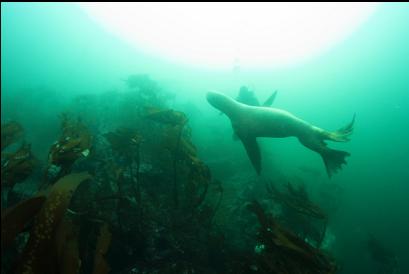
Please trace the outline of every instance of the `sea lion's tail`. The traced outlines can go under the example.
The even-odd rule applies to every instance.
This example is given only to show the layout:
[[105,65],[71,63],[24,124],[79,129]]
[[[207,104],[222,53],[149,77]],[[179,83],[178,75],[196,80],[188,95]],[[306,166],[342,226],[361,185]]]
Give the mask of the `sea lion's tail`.
[[332,174],[337,172],[337,171],[341,169],[342,165],[342,164],[346,164],[346,162],[345,158],[351,155],[350,154],[349,152],[331,149],[327,147],[323,150],[319,152],[324,162],[328,176],[331,178]]
[[[319,152],[324,162],[328,176],[331,177],[333,173],[335,173],[340,170],[343,164],[347,164],[346,163],[345,157],[351,156],[349,152],[331,149],[326,146],[325,142],[322,142],[323,146],[316,152]],[[356,115],[354,114],[353,118],[350,123],[336,131],[332,132],[324,131],[324,134],[320,136],[323,140],[328,140],[338,142],[346,142],[350,140],[349,138],[352,133]]]
[[326,139],[337,142],[345,142],[349,141],[349,137],[352,133],[353,131],[353,127],[355,120],[355,115],[356,117],[355,113],[352,120],[350,123],[334,132],[327,132],[326,136],[325,140]]

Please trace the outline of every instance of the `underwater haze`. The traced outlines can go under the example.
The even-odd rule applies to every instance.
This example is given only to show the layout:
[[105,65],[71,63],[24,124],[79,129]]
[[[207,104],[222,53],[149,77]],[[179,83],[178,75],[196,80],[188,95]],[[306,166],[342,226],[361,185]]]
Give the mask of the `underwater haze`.
[[[183,273],[409,273],[409,3],[380,3],[369,17],[347,35],[321,52],[288,65],[258,67],[235,64],[228,68],[205,66],[159,55],[127,40],[110,30],[77,3],[1,3],[2,234],[2,273],[62,273]],[[277,89],[277,95],[270,107],[287,111],[315,126],[333,133],[355,119],[349,142],[327,142],[328,147],[349,153],[345,164],[330,175],[319,153],[301,144],[297,138],[258,138],[261,155],[261,174],[257,173],[238,134],[233,129],[228,115],[210,105],[206,95],[210,92],[219,92],[236,100],[241,87],[247,87],[261,104]],[[250,136],[254,128],[243,128]],[[53,265],[44,272],[44,263]]]

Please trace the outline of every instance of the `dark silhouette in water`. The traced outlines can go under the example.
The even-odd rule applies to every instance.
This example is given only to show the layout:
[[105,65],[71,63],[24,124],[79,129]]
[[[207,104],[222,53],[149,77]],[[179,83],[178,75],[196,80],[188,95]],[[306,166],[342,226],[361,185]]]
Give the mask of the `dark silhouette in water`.
[[329,140],[337,142],[344,142],[349,141],[349,136],[352,134],[355,115],[350,123],[344,127],[336,131],[332,132],[319,128],[303,120],[284,110],[268,107],[251,106],[243,104],[231,98],[219,93],[214,92],[210,92],[206,94],[208,102],[214,107],[227,115],[230,119],[235,133],[241,140],[251,161],[253,166],[259,175],[261,171],[261,156],[259,147],[256,138],[260,137],[281,138],[293,136],[297,137],[304,146],[320,154],[324,162],[328,176],[330,177],[340,169],[342,164],[346,164],[345,158],[351,155],[347,152],[328,148],[324,140]]
[[388,274],[397,273],[397,262],[395,254],[390,250],[385,247],[381,242],[372,235],[370,233],[369,238],[367,244],[372,259],[379,263],[379,268],[377,273],[380,274]]

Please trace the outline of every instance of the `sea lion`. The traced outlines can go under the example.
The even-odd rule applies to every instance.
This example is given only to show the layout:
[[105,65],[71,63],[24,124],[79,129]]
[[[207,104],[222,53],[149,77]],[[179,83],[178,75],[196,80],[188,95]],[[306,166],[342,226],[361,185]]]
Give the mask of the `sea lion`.
[[311,124],[299,118],[287,111],[277,108],[257,106],[250,106],[239,102],[223,94],[215,92],[208,92],[206,97],[208,102],[215,108],[227,115],[230,119],[234,132],[242,142],[253,166],[259,175],[261,171],[261,156],[259,146],[256,139],[258,137],[281,138],[295,136],[306,147],[320,154],[324,162],[328,176],[330,177],[340,169],[346,162],[345,158],[351,154],[347,152],[328,148],[325,140],[340,142],[344,142],[349,141],[349,135],[352,134],[355,115],[350,123],[344,127],[334,132],[327,131]]
[[[237,101],[244,104],[252,106],[260,106],[260,104],[257,98],[252,90],[245,86],[241,86],[239,91],[239,95],[237,96],[236,101]],[[274,91],[267,99],[262,105],[262,106],[266,107],[270,107],[274,101],[278,91]],[[235,133],[233,133],[233,140],[236,141],[239,139]],[[223,114],[222,112],[219,113]]]

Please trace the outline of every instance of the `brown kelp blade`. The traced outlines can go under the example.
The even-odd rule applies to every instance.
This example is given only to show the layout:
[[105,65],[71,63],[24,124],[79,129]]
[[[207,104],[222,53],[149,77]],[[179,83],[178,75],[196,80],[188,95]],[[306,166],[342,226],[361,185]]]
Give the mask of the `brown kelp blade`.
[[109,273],[110,269],[110,268],[104,257],[107,252],[111,242],[111,232],[110,232],[107,224],[105,222],[105,224],[101,226],[99,235],[96,246],[94,262],[94,267],[93,274],[105,274]]
[[34,217],[41,208],[46,199],[46,196],[38,196],[20,202],[14,206],[5,210],[1,215],[1,249],[7,248],[11,246],[14,242],[15,238]]
[[21,262],[17,268],[16,273],[37,273],[48,274],[55,273],[57,266],[57,255],[55,241],[57,230],[71,199],[73,193],[80,183],[92,177],[86,172],[80,173],[73,173],[65,176],[60,179],[53,185],[46,201],[34,220],[34,225],[30,233],[30,237],[23,253]]
[[303,240],[277,223],[273,216],[265,212],[261,205],[256,201],[254,201],[246,207],[256,215],[261,226],[259,230],[259,241],[265,245],[265,251],[260,256],[260,260],[267,269],[269,273],[288,273],[323,274],[330,274],[335,273],[337,266],[323,253],[318,249],[311,246]]
[[183,112],[177,111],[170,109],[163,109],[152,107],[145,107],[145,109],[146,113],[144,117],[155,121],[161,123],[165,124],[178,125],[183,125],[187,122],[187,118],[185,114]]
[[124,155],[129,154],[133,149],[138,147],[143,140],[142,136],[140,134],[138,130],[125,128],[120,128],[113,132],[109,132],[103,135],[107,139],[111,146],[112,150],[119,154]]
[[81,262],[79,252],[78,236],[79,232],[79,227],[76,227],[71,220],[67,218],[63,218],[56,233],[55,239],[56,249],[58,260],[59,269],[59,274],[75,274],[79,273]]

